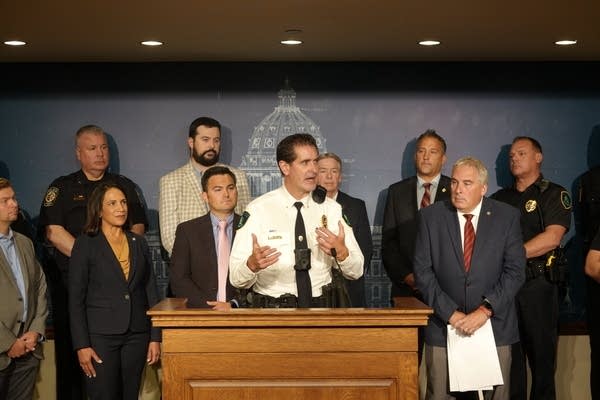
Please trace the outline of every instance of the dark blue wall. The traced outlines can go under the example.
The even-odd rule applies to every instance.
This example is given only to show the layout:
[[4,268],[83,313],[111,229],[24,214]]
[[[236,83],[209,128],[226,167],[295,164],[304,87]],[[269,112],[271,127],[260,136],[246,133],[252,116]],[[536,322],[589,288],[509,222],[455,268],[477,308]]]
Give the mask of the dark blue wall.
[[278,104],[277,93],[287,77],[297,94],[296,103],[320,128],[321,133],[327,140],[327,148],[348,160],[343,190],[366,200],[372,226],[381,225],[385,187],[413,173],[412,154],[413,138],[428,128],[436,129],[449,142],[447,173],[453,160],[468,154],[478,157],[488,165],[491,175],[490,194],[507,180],[504,146],[516,135],[531,135],[539,139],[544,147],[544,174],[550,179],[571,189],[577,177],[588,168],[588,140],[600,125],[600,83],[598,77],[599,63],[174,63],[169,64],[0,64],[0,172],[13,179],[22,207],[35,218],[47,185],[56,177],[73,171],[78,167],[74,155],[74,133],[79,126],[90,123],[99,124],[110,134],[113,144],[111,168],[133,179],[141,188],[150,210],[152,230],[158,229],[156,213],[159,177],[185,162],[187,127],[196,116],[211,115],[224,124],[225,144],[222,160],[237,166],[246,152],[253,129]]

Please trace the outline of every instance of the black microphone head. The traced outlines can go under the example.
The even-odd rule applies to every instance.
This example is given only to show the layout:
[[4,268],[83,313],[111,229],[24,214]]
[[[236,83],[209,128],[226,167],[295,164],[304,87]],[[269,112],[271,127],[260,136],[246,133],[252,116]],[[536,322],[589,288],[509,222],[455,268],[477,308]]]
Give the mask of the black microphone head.
[[313,190],[312,195],[312,199],[318,204],[320,204],[324,202],[327,194],[327,190],[322,186],[321,185],[317,185],[315,189]]

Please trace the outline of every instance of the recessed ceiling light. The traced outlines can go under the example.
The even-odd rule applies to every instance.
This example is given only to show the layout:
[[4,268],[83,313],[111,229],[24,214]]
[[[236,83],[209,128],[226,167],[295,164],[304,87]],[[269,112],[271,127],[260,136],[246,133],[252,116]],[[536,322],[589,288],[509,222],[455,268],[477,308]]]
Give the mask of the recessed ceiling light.
[[26,44],[26,42],[18,40],[9,40],[4,42],[5,45],[14,46],[22,46]]
[[555,42],[556,45],[565,46],[573,45],[577,43],[577,40],[560,40]]
[[291,45],[299,45],[303,43],[301,40],[295,39],[290,39],[286,40],[281,40],[281,44],[293,46]]
[[423,46],[436,46],[441,44],[441,42],[436,40],[424,40],[419,42],[419,44]]
[[280,43],[284,45],[294,46],[295,45],[299,45],[303,43],[303,42],[299,37],[302,33],[302,29],[287,29],[289,30],[285,30],[284,35],[285,39],[281,40]]
[[146,41],[142,41],[141,44],[145,46],[159,46],[163,45],[163,42],[153,40],[150,40]]

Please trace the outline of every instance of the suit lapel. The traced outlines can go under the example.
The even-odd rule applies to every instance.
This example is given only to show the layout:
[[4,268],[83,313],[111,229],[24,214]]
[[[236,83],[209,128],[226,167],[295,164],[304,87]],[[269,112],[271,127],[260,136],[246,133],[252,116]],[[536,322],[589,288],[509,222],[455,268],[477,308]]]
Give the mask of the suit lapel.
[[[490,222],[490,218],[492,214],[489,201],[484,197],[482,204],[478,220],[477,227],[475,234],[475,240],[473,253],[472,260],[477,260],[481,258],[480,254],[483,250],[483,247],[487,240],[490,235],[492,229],[492,225]],[[477,264],[472,262],[473,266]]]
[[203,257],[207,257],[209,261],[209,268],[212,274],[218,275],[218,257],[215,244],[215,240],[214,231],[211,219],[210,214],[206,214],[206,215],[202,222],[205,225],[203,229],[199,229],[195,231],[194,242],[197,243],[201,243],[205,240],[206,246],[205,248],[208,254],[204,254]]
[[[106,237],[102,232],[98,235],[101,236],[101,244],[100,253],[102,258],[106,260],[112,273],[113,273],[119,278],[119,282],[121,282],[125,285],[127,285],[123,271],[119,262],[110,245]],[[130,246],[130,253],[132,250]]]
[[128,285],[132,282],[135,275],[138,269],[138,244],[136,238],[128,232],[126,232],[127,239],[129,248],[130,266],[129,274],[128,279]]
[[30,285],[29,279],[28,266],[24,257],[24,255],[21,250],[23,245],[21,243],[20,238],[19,240],[15,234],[14,239],[16,256],[18,257],[23,278],[25,290],[25,293],[29,293],[29,283]]
[[440,178],[437,190],[436,191],[435,198],[434,202],[443,201],[450,198],[450,184],[449,180],[442,175]]
[[408,205],[410,210],[414,210],[414,213],[418,212],[417,196],[417,192],[418,180],[416,176],[414,176],[410,184],[411,188],[410,189],[409,205]]
[[208,210],[206,205],[201,196],[202,189],[199,183],[191,161],[190,159],[185,175],[188,185],[185,186],[194,188],[192,196],[194,198],[188,199],[197,203],[199,206],[201,211],[200,215],[208,214]]
[[19,290],[13,273],[8,261],[2,249],[0,249],[0,270],[2,270],[4,274],[8,277],[8,279],[17,291]]
[[464,258],[462,246],[462,239],[460,230],[460,226],[458,220],[458,216],[456,210],[450,203],[446,203],[446,207],[447,211],[445,214],[446,221],[446,225],[448,229],[448,236],[451,242],[458,262],[459,263],[455,264],[461,266],[462,271],[464,272]]

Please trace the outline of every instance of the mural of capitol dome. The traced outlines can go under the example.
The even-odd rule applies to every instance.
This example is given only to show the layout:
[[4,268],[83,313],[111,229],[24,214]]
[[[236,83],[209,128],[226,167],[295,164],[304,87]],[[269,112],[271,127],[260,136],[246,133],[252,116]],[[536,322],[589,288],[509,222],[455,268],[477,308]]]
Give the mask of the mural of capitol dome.
[[296,106],[296,94],[286,80],[285,87],[278,93],[279,105],[256,126],[249,140],[248,151],[243,157],[240,167],[247,175],[252,197],[256,197],[281,186],[282,182],[281,175],[276,160],[276,146],[284,137],[297,133],[309,133],[316,139],[319,153],[326,152],[325,139],[321,134],[319,126]]

